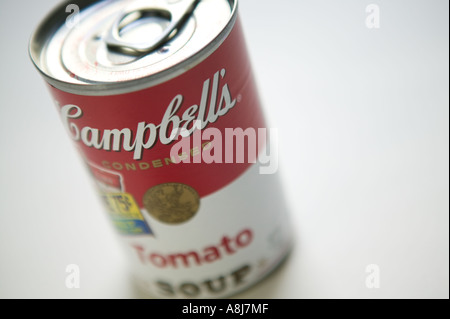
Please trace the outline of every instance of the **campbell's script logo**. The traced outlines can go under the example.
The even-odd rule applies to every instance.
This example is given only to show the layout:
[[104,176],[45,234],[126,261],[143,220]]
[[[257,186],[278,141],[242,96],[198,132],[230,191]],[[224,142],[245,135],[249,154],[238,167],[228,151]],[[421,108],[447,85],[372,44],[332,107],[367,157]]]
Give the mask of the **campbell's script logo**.
[[184,101],[183,95],[179,94],[174,97],[169,104],[162,119],[160,124],[148,123],[144,121],[138,123],[134,131],[130,128],[102,130],[87,126],[81,128],[73,121],[80,118],[84,115],[80,106],[68,104],[61,107],[61,114],[63,122],[71,137],[76,141],[80,141],[88,147],[110,151],[121,151],[134,152],[133,159],[138,160],[142,159],[143,150],[152,148],[159,140],[162,144],[167,145],[176,140],[179,135],[173,132],[185,132],[184,136],[189,136],[198,128],[203,129],[209,124],[217,121],[219,117],[223,116],[236,105],[236,99],[233,99],[229,90],[228,84],[223,84],[221,88],[221,93],[219,98],[219,83],[224,79],[226,72],[225,68],[215,73],[213,77],[211,90],[210,91],[211,78],[204,81],[199,105],[195,104],[187,108],[181,116],[176,114],[182,106]]

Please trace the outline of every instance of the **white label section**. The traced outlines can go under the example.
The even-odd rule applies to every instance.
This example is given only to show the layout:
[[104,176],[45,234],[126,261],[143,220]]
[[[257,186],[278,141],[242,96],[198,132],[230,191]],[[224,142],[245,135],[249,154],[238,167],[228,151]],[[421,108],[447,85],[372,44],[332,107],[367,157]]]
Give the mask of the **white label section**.
[[145,210],[141,211],[149,224],[155,236],[123,238],[134,269],[134,274],[140,287],[152,296],[163,298],[218,298],[231,295],[255,283],[276,267],[289,251],[291,242],[291,233],[287,207],[277,174],[271,175],[259,175],[259,166],[255,164],[231,184],[215,193],[201,199],[200,209],[192,219],[182,224],[176,225],[165,224],[153,218]]

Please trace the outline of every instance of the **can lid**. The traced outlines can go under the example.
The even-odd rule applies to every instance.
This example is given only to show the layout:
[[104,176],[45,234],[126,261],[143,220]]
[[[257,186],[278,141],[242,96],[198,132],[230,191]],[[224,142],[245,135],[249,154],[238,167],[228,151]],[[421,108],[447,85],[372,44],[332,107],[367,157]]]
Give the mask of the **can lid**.
[[103,95],[123,93],[149,87],[165,81],[186,71],[203,60],[221,44],[231,30],[235,20],[236,0],[167,0],[89,1],[83,0],[76,5],[67,3],[55,9],[36,30],[30,42],[30,55],[35,65],[52,85],[68,92],[90,95]]

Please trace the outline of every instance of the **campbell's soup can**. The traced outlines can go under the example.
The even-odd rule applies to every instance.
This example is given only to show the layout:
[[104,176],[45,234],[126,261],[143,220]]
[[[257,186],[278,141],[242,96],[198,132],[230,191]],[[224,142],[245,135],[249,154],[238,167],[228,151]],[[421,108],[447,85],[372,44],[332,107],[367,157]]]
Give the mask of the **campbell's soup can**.
[[44,19],[31,38],[30,45],[31,59],[46,81],[66,130],[78,149],[96,185],[107,212],[124,243],[136,283],[150,296],[164,298],[216,298],[230,296],[259,281],[279,265],[290,250],[291,238],[287,211],[277,174],[276,131],[266,127],[237,11],[237,0],[174,0],[130,1],[72,1],[58,6]]

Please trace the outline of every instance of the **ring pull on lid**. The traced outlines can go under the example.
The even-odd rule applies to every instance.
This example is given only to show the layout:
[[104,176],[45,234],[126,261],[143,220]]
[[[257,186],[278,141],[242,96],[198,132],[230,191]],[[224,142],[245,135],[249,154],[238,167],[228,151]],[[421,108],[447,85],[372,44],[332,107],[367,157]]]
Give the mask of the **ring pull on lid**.
[[[169,7],[163,3],[150,7],[143,4],[126,8],[113,23],[104,40],[110,49],[114,49],[126,54],[139,55],[148,53],[156,49],[174,37],[183,26],[194,10],[200,0],[183,0],[176,3],[172,3]],[[125,38],[127,32],[132,32],[134,25],[138,26],[144,24],[152,24],[157,26],[160,32],[156,35],[152,35],[144,41],[134,41]]]

